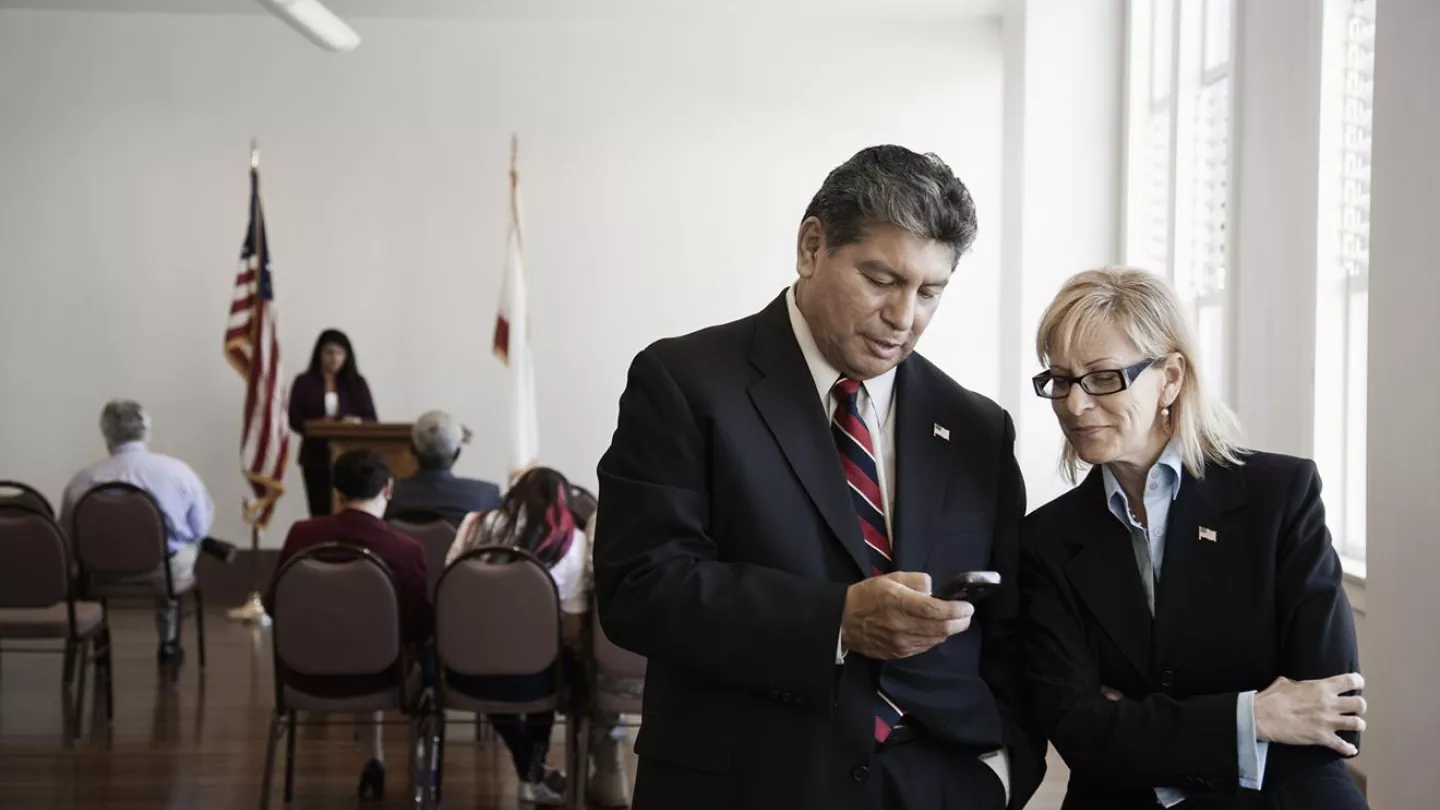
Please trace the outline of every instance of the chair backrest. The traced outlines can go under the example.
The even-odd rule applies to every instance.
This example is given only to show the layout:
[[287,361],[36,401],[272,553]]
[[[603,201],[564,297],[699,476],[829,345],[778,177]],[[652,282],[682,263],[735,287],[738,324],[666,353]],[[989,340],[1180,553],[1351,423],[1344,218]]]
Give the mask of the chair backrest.
[[436,593],[436,650],[442,667],[463,675],[522,675],[542,672],[555,663],[561,653],[559,598],[555,583],[545,566],[529,552],[516,547],[492,546],[469,551],[444,571]]
[[596,496],[584,487],[572,484],[569,492],[570,508],[577,525],[583,529],[597,509],[598,503]]
[[[422,508],[405,508],[397,510],[393,509],[387,512],[387,520],[392,522],[399,521],[414,524],[424,524],[439,521],[447,521],[441,513],[434,509]],[[452,523],[452,532],[454,527]]]
[[308,548],[287,561],[277,575],[272,606],[274,611],[274,655],[285,668],[301,674],[326,676],[371,675],[388,671],[402,655],[401,620],[397,589],[390,568],[368,549],[341,543],[330,543]]
[[51,518],[55,517],[54,510],[48,500],[37,490],[20,481],[0,481],[0,506],[18,506],[30,509]]
[[70,598],[69,567],[65,537],[53,519],[25,507],[0,504],[0,608],[49,608]]
[[444,570],[446,557],[456,537],[456,528],[442,519],[419,523],[398,519],[391,519],[388,524],[396,531],[416,539],[425,548],[427,565],[427,591],[433,601],[439,579]]
[[73,543],[82,571],[90,575],[131,575],[151,573],[162,567],[167,551],[165,517],[155,499],[145,490],[130,484],[114,482],[96,485],[79,498],[73,512]]
[[598,610],[592,610],[592,654],[597,673],[616,678],[644,678],[646,671],[646,659],[642,656],[618,646],[608,639],[599,620]]

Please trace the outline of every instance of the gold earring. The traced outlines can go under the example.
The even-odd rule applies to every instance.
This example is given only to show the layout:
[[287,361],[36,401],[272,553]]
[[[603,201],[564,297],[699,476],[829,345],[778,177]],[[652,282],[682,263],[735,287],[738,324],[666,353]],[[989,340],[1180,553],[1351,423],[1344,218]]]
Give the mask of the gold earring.
[[1162,409],[1162,414],[1163,426],[1167,433],[1172,431],[1170,421],[1171,412],[1169,406],[1167,406]]

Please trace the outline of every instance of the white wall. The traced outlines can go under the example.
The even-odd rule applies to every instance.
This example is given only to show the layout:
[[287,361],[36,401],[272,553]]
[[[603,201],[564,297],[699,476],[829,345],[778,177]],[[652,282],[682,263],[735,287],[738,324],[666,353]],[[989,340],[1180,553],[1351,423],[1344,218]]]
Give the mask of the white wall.
[[1440,300],[1440,244],[1436,240],[1436,222],[1440,220],[1440,166],[1434,147],[1440,140],[1440,110],[1434,103],[1434,78],[1440,74],[1440,7],[1431,0],[1384,0],[1377,8],[1369,353],[1368,615],[1367,694],[1371,707],[1366,756],[1371,806],[1377,810],[1409,810],[1436,806],[1440,783],[1432,752],[1440,717],[1440,644],[1435,639],[1435,583],[1440,577],[1440,543],[1436,543],[1435,494],[1440,488],[1440,422],[1435,418],[1440,389],[1434,356],[1436,307]]
[[[942,154],[971,188],[981,212],[982,233],[920,349],[961,381],[989,395],[997,392],[1002,85],[1000,31],[994,23],[831,21],[516,22],[355,20],[365,43],[353,55],[324,54],[272,18],[0,11],[0,476],[26,479],[56,498],[71,472],[103,452],[95,423],[103,400],[123,395],[143,401],[155,416],[155,448],[186,458],[208,482],[219,506],[217,534],[243,540],[237,453],[242,385],[221,358],[220,339],[245,222],[248,142],[258,136],[286,369],[299,371],[320,328],[347,329],[385,420],[409,420],[428,407],[450,408],[478,431],[460,471],[496,479],[505,466],[506,378],[488,352],[503,253],[509,135],[520,132],[543,460],[589,485],[609,437],[629,358],[649,341],[751,313],[793,277],[793,233],[804,206],[828,170],[864,145],[893,141]],[[304,510],[294,470],[268,545]]]
[[1125,8],[1124,0],[1008,0],[1004,15],[1006,140],[1004,266],[1002,286],[1001,400],[1016,418],[1018,436],[1016,453],[1025,475],[1030,508],[1039,507],[1070,488],[1057,471],[1063,438],[1050,403],[1035,396],[1029,379],[1040,370],[1033,348],[1040,318],[1063,282],[1074,273],[1119,262],[1122,106]]

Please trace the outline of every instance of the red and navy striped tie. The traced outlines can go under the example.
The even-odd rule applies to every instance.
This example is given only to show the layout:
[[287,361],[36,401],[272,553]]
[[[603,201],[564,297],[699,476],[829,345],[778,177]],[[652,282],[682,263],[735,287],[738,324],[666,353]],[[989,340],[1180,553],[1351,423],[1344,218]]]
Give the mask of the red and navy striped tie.
[[[859,519],[861,533],[868,550],[872,576],[884,575],[894,570],[891,548],[872,437],[861,415],[858,396],[863,383],[842,377],[835,385],[833,391],[837,402],[830,426],[845,476],[851,500]],[[884,743],[903,714],[882,691],[877,690],[875,739]]]

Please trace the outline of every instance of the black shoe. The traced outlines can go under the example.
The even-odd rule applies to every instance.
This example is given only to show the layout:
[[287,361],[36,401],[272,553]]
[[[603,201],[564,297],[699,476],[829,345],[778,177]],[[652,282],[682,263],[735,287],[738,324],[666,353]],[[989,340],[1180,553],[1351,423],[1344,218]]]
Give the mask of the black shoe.
[[383,763],[376,759],[369,759],[364,768],[357,789],[358,797],[363,800],[382,800],[384,793],[385,771]]
[[178,641],[160,643],[157,652],[157,664],[161,666],[179,666],[184,661],[184,651]]
[[211,537],[205,537],[200,542],[200,551],[219,560],[227,565],[233,562],[237,554],[237,547],[233,544]]

